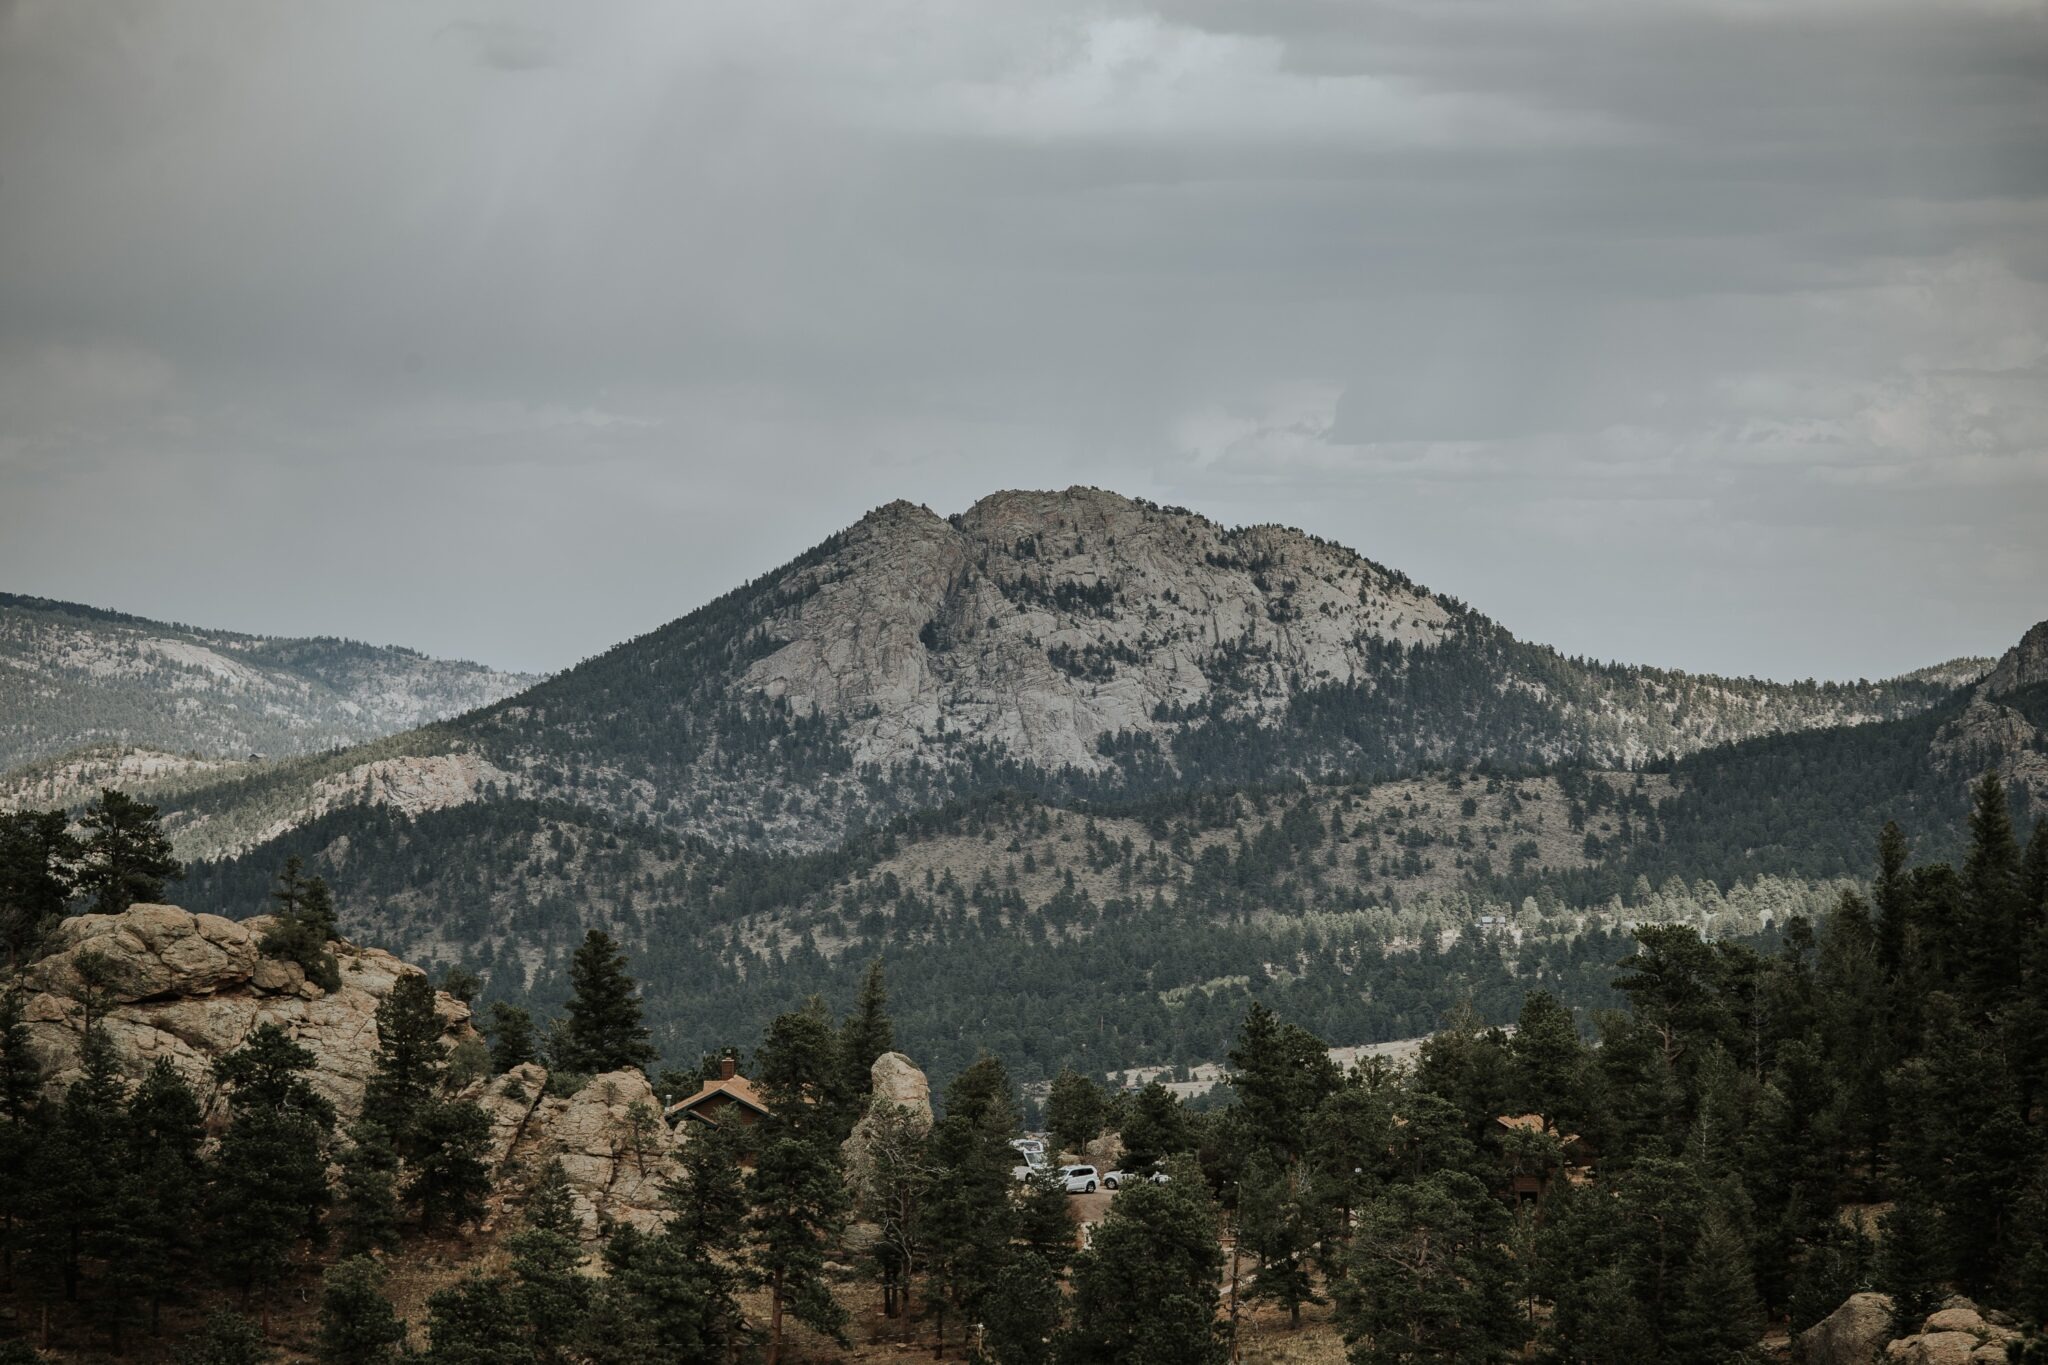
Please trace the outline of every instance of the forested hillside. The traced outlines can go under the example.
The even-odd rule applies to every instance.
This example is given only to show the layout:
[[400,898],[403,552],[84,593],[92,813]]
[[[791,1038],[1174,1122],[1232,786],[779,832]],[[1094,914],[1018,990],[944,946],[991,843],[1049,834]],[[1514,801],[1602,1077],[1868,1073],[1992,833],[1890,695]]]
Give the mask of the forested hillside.
[[892,817],[1010,788],[1057,800],[1127,801],[1158,793],[1339,778],[1376,780],[1465,764],[1635,766],[1749,736],[1902,718],[1948,702],[1989,665],[1965,659],[1885,682],[1780,683],[1599,663],[1519,640],[1481,614],[1335,544],[1280,527],[1227,528],[1187,512],[1078,487],[1059,493],[997,493],[950,519],[902,502],[888,505],[785,566],[679,619],[476,713],[388,740],[373,751],[318,756],[277,777],[225,782],[172,804],[182,848],[195,857],[239,848],[280,821],[312,818],[364,784],[367,761],[463,756],[490,774],[432,799],[441,806],[497,794],[574,803],[610,817],[729,845],[817,851]]

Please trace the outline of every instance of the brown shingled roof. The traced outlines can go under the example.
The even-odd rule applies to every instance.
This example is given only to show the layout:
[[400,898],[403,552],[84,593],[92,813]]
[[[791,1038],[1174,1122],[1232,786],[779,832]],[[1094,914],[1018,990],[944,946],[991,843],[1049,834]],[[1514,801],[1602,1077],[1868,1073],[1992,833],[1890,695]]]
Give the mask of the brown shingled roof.
[[769,1111],[750,1080],[733,1072],[729,1058],[724,1069],[728,1073],[718,1078],[705,1081],[698,1091],[686,1098],[670,1105],[663,1110],[664,1118],[672,1121],[678,1116],[692,1116],[695,1110],[714,1095],[723,1094],[765,1116]]

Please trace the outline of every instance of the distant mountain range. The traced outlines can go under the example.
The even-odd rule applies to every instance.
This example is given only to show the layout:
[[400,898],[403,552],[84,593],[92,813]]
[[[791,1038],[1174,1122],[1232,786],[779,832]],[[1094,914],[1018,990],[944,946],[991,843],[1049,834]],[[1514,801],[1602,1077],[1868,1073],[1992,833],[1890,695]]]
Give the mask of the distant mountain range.
[[[307,754],[363,742],[490,703],[534,684],[534,677],[331,637],[300,639],[269,637],[166,623],[70,603],[0,592],[0,772],[13,792],[64,793],[83,780],[151,781],[277,756]],[[31,763],[43,765],[31,775],[16,771]]]
[[993,495],[953,518],[895,502],[770,575],[567,672],[461,715],[360,745],[159,786],[180,849],[201,861],[181,898],[195,907],[245,914],[284,855],[296,851],[335,883],[352,930],[413,956],[470,965],[499,993],[550,1002],[583,926],[605,924],[633,947],[663,1044],[677,1056],[748,1035],[765,1015],[810,991],[841,992],[874,954],[916,977],[924,1011],[898,1020],[941,1069],[979,1038],[1031,1067],[1089,1054],[1106,1065],[1216,1055],[1217,1032],[1253,991],[1288,998],[1335,1039],[1415,1033],[1460,993],[1502,1008],[1531,980],[1556,980],[1581,1004],[1604,998],[1607,935],[1630,918],[1677,916],[1723,932],[1756,933],[1833,895],[1831,878],[1863,874],[1877,823],[1894,816],[1936,841],[1948,837],[1970,776],[1998,765],[2028,802],[2048,791],[2048,630],[2038,628],[2000,661],[1960,660],[1883,682],[1777,683],[1590,662],[1519,640],[1477,612],[1331,543],[1275,526],[1239,529],[1093,489]]

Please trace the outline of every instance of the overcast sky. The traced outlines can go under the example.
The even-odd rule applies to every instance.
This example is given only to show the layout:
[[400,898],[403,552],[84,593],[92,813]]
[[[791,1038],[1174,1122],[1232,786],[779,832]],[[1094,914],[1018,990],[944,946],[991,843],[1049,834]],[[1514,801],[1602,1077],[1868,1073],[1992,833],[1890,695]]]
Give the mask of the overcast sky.
[[1285,521],[1333,538],[1472,603],[1524,636],[1603,657],[1768,676],[1870,676],[2007,645],[2048,610],[2048,15],[2038,0],[1171,0],[1147,6],[1043,0],[612,0],[599,4],[0,0],[0,587],[219,626],[365,637],[530,669],[555,668],[677,616],[898,496],[955,512],[993,489],[1093,483],[1239,522]]

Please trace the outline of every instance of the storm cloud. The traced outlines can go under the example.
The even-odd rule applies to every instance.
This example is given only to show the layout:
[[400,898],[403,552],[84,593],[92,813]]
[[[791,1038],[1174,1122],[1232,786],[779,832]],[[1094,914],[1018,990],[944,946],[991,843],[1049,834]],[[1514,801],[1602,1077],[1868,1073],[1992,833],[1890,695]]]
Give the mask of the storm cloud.
[[227,627],[359,635],[526,668],[556,668],[687,610],[897,496],[952,512],[995,488],[1094,483],[1240,521],[1284,520],[1349,544],[1540,639],[1599,656],[1772,676],[1877,674],[2004,647],[2048,607],[2048,21],[2036,2],[1860,0],[1188,0],[1144,6],[1052,0],[549,4],[0,2],[0,586]]

